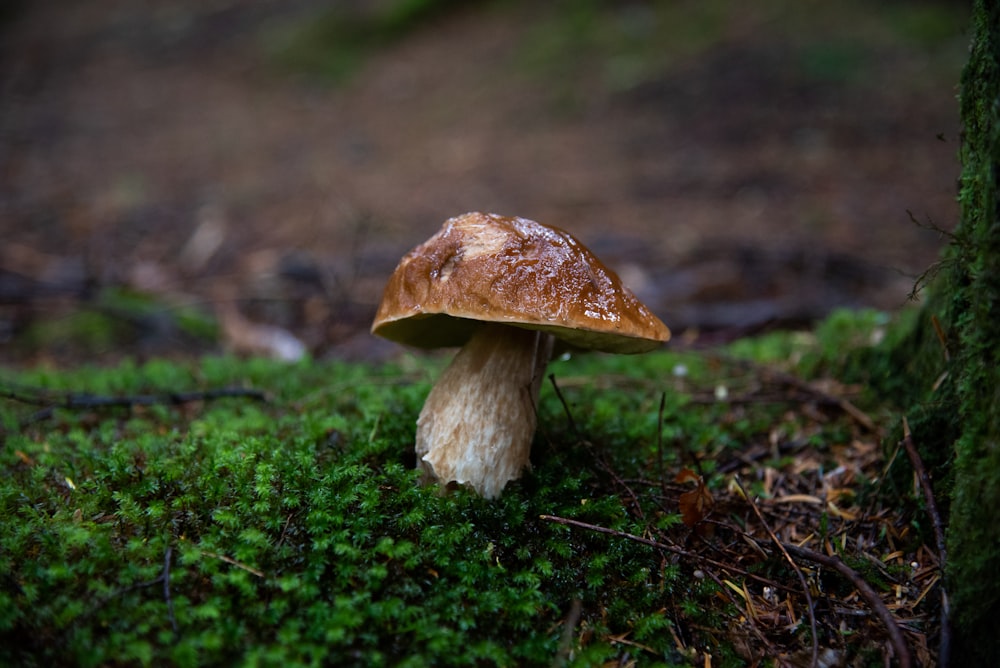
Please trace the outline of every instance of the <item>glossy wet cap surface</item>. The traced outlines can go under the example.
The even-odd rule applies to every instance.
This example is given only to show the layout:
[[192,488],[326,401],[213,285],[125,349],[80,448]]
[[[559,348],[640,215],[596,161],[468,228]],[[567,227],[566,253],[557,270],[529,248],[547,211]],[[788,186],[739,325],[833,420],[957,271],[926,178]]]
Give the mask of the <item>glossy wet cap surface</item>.
[[669,329],[623,285],[617,275],[567,232],[523,218],[472,212],[447,220],[437,234],[405,255],[388,281],[371,332],[400,343],[421,347],[462,346],[480,321],[495,322],[550,332],[573,347],[631,354],[653,350],[670,337]]

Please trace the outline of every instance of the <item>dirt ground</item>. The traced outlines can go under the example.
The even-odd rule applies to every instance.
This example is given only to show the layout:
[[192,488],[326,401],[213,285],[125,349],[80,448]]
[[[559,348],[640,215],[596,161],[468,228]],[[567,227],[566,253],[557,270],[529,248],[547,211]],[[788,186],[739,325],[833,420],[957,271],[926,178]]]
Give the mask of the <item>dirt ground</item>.
[[[353,76],[337,85],[276,67],[270,45],[285,27],[314,15],[324,2],[255,0],[155,2],[32,0],[0,23],[0,347],[10,348],[36,321],[58,317],[112,285],[224,312],[235,306],[246,318],[283,327],[320,355],[375,356],[388,352],[366,333],[384,281],[402,252],[431,235],[447,217],[475,209],[520,215],[570,230],[604,259],[677,332],[742,333],[766,326],[807,322],[840,305],[894,309],[905,303],[913,278],[935,261],[944,240],[912,219],[950,229],[956,223],[957,82],[967,43],[960,27],[932,40],[914,36],[855,4],[768,2],[716,16],[705,38],[697,3],[680,3],[654,66],[593,42],[560,37],[558,11],[515,2],[467,4],[423,24],[364,59]],[[606,31],[644,30],[655,3],[631,2],[605,11]],[[961,13],[954,3],[931,3],[931,17]],[[177,342],[169,336],[141,350],[159,354]],[[886,3],[901,16],[921,3]]]

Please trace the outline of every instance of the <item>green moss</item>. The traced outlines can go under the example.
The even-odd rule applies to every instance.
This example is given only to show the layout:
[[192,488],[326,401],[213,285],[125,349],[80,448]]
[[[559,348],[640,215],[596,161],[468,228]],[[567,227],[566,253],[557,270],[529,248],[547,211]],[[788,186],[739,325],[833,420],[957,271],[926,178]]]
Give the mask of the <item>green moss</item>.
[[[1000,580],[1000,554],[994,549],[1000,539],[992,511],[1000,502],[1000,380],[996,377],[1000,362],[996,341],[1000,340],[1000,225],[1000,108],[1000,9],[993,3],[978,1],[973,4],[972,43],[961,83],[960,108],[964,129],[959,199],[962,217],[929,290],[931,295],[917,317],[896,328],[893,340],[881,348],[855,357],[854,370],[904,410],[920,454],[934,481],[937,500],[949,517],[947,581],[954,611],[955,663],[991,666],[1000,660]],[[898,427],[887,441],[891,448],[903,437]],[[906,465],[896,478],[897,485],[908,484],[899,475],[909,476]]]
[[[5,474],[0,480],[0,508],[7,520],[0,541],[0,662],[7,664],[207,663],[384,664],[435,656],[437,663],[519,665],[544,661],[556,654],[561,634],[559,623],[574,598],[583,599],[586,620],[604,633],[644,628],[644,644],[668,654],[670,636],[651,632],[663,623],[660,596],[672,589],[674,578],[661,575],[644,547],[538,524],[539,513],[557,513],[638,532],[615,498],[587,483],[592,474],[578,445],[549,456],[532,476],[516,484],[495,504],[462,492],[446,496],[418,486],[408,460],[415,416],[428,386],[422,377],[413,382],[397,370],[337,365],[286,367],[269,363],[211,359],[194,368],[157,363],[61,374],[27,371],[17,381],[45,387],[123,393],[167,391],[201,378],[206,384],[254,384],[275,394],[267,406],[233,399],[207,404],[189,418],[180,409],[112,410],[100,415],[58,412],[52,423],[7,432],[3,452]],[[169,550],[172,614],[160,582]],[[591,655],[614,658],[620,651],[607,644],[588,648]],[[18,420],[6,407],[4,424]]]
[[[646,546],[538,521],[539,514],[557,515],[632,533],[683,529],[676,514],[660,513],[641,522],[624,504],[614,476],[655,479],[698,461],[711,489],[725,484],[714,463],[775,433],[802,434],[804,421],[779,403],[739,411],[724,402],[691,401],[724,387],[737,394],[757,382],[731,357],[752,354],[823,373],[842,363],[848,346],[866,347],[882,315],[837,313],[811,336],[793,334],[735,345],[727,354],[659,353],[639,357],[582,355],[550,364],[566,405],[548,383],[543,387],[532,471],[492,503],[462,491],[443,496],[417,485],[412,452],[416,414],[443,361],[411,358],[384,367],[306,362],[294,365],[216,357],[185,365],[162,361],[60,372],[38,367],[0,380],[6,386],[114,395],[148,394],[225,386],[265,388],[269,403],[227,399],[197,405],[55,411],[47,421],[31,422],[34,407],[4,403],[0,511],[9,519],[0,538],[0,663],[160,664],[252,663],[325,664],[487,663],[501,665],[549,664],[560,653],[564,620],[577,599],[582,607],[573,665],[591,665],[635,655],[611,639],[625,635],[668,665],[686,665],[666,627],[713,629],[740,613],[721,608],[715,583],[698,578],[684,562],[666,563]],[[819,443],[847,442],[852,435],[835,422],[807,435]],[[730,649],[707,630],[703,640],[725,665],[740,665]],[[634,491],[645,508],[659,507],[660,489],[640,487]],[[169,566],[169,602],[163,588],[166,562]]]
[[[963,427],[955,445],[955,475],[949,543],[952,559],[949,575],[953,584],[963,654],[991,663],[1000,660],[1000,644],[995,640],[1000,632],[1000,585],[995,576],[1000,567],[1000,554],[985,546],[995,546],[1000,538],[990,510],[1000,503],[1000,384],[997,377],[1000,359],[996,344],[1000,337],[1000,200],[997,193],[1000,179],[1000,10],[995,3],[977,2],[974,7],[973,38],[969,61],[962,78],[961,111],[966,131],[961,156],[963,168],[961,183],[962,220],[959,232],[966,243],[955,250],[960,254],[950,284],[953,294],[951,325],[958,338],[956,390],[961,411],[956,416]],[[992,638],[994,642],[982,643],[982,637]]]
[[[491,503],[462,490],[446,495],[418,485],[412,458],[415,417],[441,362],[410,359],[378,367],[329,362],[288,365],[210,357],[189,365],[161,361],[59,372],[39,368],[3,379],[3,385],[98,394],[152,394],[203,387],[250,386],[268,390],[268,403],[232,398],[192,405],[57,411],[45,421],[31,421],[35,407],[0,403],[3,431],[0,511],[6,519],[0,537],[0,663],[5,665],[210,664],[250,663],[299,665],[548,664],[559,655],[566,616],[578,600],[582,606],[572,665],[592,665],[636,656],[634,647],[611,640],[621,636],[641,645],[644,658],[684,666],[668,628],[682,621],[693,629],[726,624],[715,583],[697,578],[685,562],[669,563],[645,545],[540,521],[540,514],[557,515],[640,535],[648,526],[626,508],[607,466],[621,476],[656,476],[661,462],[672,472],[700,457],[711,487],[723,482],[711,475],[713,453],[763,440],[780,417],[780,407],[738,420],[719,420],[726,406],[688,403],[689,391],[733,381],[735,371],[704,355],[659,353],[638,357],[590,355],[552,363],[551,369],[581,435],[580,440],[551,384],[543,388],[532,470]],[[637,489],[642,504],[657,508],[659,489]],[[663,452],[658,445],[659,401],[666,392]],[[663,530],[679,526],[678,516],[660,512],[654,522]],[[732,652],[708,633],[717,658]]]

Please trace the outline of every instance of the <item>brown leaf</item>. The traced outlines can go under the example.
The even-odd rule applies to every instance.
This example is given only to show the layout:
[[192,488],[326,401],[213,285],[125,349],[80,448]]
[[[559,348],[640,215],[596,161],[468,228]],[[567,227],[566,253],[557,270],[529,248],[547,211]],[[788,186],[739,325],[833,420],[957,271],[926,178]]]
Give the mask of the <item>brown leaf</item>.
[[675,478],[675,482],[679,483],[694,482],[696,486],[692,490],[682,493],[678,499],[678,503],[683,523],[689,527],[695,526],[711,513],[714,504],[714,500],[702,477],[690,469],[684,468]]

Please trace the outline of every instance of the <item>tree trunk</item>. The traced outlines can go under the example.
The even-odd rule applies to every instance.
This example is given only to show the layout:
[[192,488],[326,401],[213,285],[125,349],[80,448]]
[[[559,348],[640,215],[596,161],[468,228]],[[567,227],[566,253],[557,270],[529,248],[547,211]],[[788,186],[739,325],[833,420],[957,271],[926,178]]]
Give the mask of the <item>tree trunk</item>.
[[909,338],[890,352],[890,363],[896,366],[881,380],[883,389],[892,387],[901,392],[917,390],[907,412],[920,453],[934,477],[936,495],[948,512],[946,586],[952,601],[952,665],[1000,666],[1000,415],[1000,199],[1000,4],[994,0],[973,0],[970,56],[961,78],[960,109],[965,133],[960,151],[962,166],[960,189],[961,220],[943,257],[938,274],[931,287],[931,296]]
[[962,77],[961,112],[965,135],[962,148],[961,215],[956,248],[955,292],[949,322],[958,338],[957,377],[959,436],[955,444],[954,479],[948,540],[950,562],[946,574],[955,613],[955,665],[1000,665],[1000,523],[996,514],[1000,508],[1000,214],[998,196],[1000,169],[1000,5],[994,0],[977,0],[974,5],[972,46],[969,60]]

